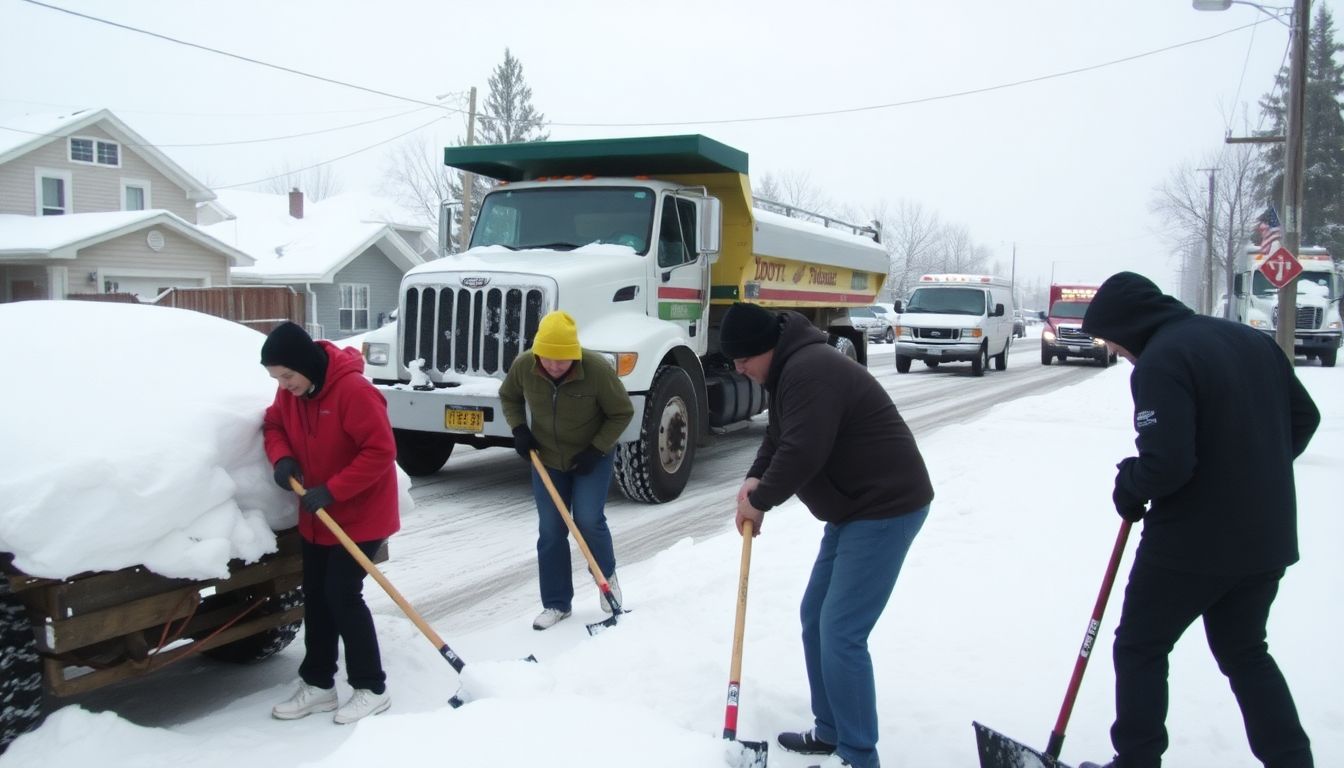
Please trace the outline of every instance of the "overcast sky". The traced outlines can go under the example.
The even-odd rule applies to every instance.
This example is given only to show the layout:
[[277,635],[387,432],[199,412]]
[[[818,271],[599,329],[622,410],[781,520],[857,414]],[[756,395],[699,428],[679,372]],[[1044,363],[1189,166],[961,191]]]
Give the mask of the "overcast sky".
[[[520,59],[537,108],[550,120],[553,140],[699,132],[748,152],[753,172],[804,174],[835,203],[866,211],[908,200],[968,229],[973,239],[992,248],[1007,272],[1016,243],[1018,279],[1092,280],[1123,268],[1138,269],[1174,290],[1176,273],[1163,223],[1150,212],[1156,189],[1180,165],[1200,167],[1222,150],[1224,134],[1242,135],[1242,108],[1258,123],[1257,102],[1286,58],[1287,28],[1246,4],[1220,13],[1195,12],[1187,0],[883,2],[832,2],[685,0],[663,3],[598,0],[459,3],[237,0],[224,4],[191,0],[52,0],[53,5],[216,49],[402,97],[385,96],[259,66],[16,0],[0,0],[0,127],[8,116],[106,106],[202,180],[216,187],[248,182],[387,142],[334,164],[346,191],[375,189],[394,138],[429,123],[423,134],[437,146],[466,135],[463,115],[415,101],[464,109],[470,86],[484,92],[506,46]],[[171,146],[285,137],[369,121],[366,125],[282,140],[208,147]],[[1316,0],[1333,11],[1339,0]]]

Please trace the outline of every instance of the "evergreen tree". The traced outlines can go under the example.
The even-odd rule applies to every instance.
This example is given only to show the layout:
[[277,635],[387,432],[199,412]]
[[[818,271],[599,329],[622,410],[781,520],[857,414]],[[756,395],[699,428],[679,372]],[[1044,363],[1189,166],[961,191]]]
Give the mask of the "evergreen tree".
[[[542,130],[546,123],[545,116],[532,105],[532,89],[525,83],[522,63],[506,47],[504,61],[495,68],[488,81],[489,89],[483,104],[476,117],[475,144],[497,144],[547,141],[550,133]],[[473,176],[471,221],[475,221],[483,197],[492,185],[491,180]],[[463,173],[453,173],[452,191],[454,199],[462,200]],[[462,211],[459,206],[454,215],[454,227],[461,227]],[[455,241],[451,250],[457,250]]]
[[[1344,116],[1341,112],[1341,99],[1344,95],[1344,67],[1336,62],[1335,54],[1344,49],[1335,39],[1332,14],[1323,4],[1319,9],[1308,33],[1307,74],[1304,98],[1305,167],[1301,241],[1303,245],[1318,245],[1327,248],[1335,259],[1344,259]],[[1259,101],[1262,112],[1272,120],[1272,126],[1267,135],[1286,135],[1288,72],[1285,67],[1277,76],[1274,90]],[[1263,153],[1259,179],[1270,190],[1271,202],[1278,208],[1282,199],[1285,145],[1271,144]]]

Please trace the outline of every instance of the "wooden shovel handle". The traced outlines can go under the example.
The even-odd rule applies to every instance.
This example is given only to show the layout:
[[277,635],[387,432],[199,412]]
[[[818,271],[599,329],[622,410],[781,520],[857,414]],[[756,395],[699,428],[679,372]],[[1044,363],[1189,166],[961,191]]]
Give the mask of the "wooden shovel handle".
[[737,603],[730,669],[730,679],[740,682],[742,651],[743,650],[749,574],[753,534],[753,522],[748,519],[743,521],[742,531],[743,541],[741,556]]
[[530,459],[564,521],[586,560],[590,571],[601,590],[605,594],[610,592],[610,588],[606,578],[602,572],[567,508],[554,485],[545,466],[541,461],[537,452],[535,449],[529,451]]

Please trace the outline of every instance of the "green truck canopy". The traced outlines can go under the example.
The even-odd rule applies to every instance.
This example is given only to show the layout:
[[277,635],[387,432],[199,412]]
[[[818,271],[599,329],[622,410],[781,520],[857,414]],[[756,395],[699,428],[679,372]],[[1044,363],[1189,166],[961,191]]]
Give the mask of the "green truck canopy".
[[718,173],[747,174],[748,158],[746,153],[701,135],[628,138],[447,147],[444,151],[444,164],[450,167],[504,181],[524,181],[546,176],[619,176]]

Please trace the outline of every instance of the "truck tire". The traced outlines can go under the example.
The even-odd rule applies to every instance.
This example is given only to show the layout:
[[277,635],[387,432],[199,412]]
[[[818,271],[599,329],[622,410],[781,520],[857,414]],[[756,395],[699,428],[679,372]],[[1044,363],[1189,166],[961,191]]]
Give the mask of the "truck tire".
[[983,376],[985,371],[989,365],[990,358],[988,350],[987,342],[982,344],[976,358],[972,360],[971,372],[973,376],[979,377]]
[[422,477],[437,473],[446,463],[452,452],[455,444],[451,437],[436,433],[402,429],[393,429],[397,453],[396,460],[398,465],[411,477]]
[[829,341],[830,345],[850,359],[857,362],[858,358],[857,350],[853,342],[847,337],[835,335],[831,335]]
[[1007,366],[1007,359],[1011,343],[1011,339],[1005,341],[1005,344],[1002,352],[994,356],[993,360],[994,364],[995,370],[1002,371],[1006,370]]
[[1053,356],[1047,349],[1043,347],[1041,351],[1041,364],[1045,366],[1049,366],[1052,362]]
[[8,584],[0,585],[0,754],[4,753],[10,743],[19,736],[35,728],[42,721],[42,666],[37,650],[37,641],[23,604],[8,591]]
[[886,331],[883,337],[883,342],[887,344],[894,343],[895,338],[894,329],[889,327]]
[[684,369],[674,366],[662,366],[654,377],[641,419],[640,439],[617,445],[614,473],[618,486],[624,495],[631,500],[648,503],[663,503],[676,499],[686,486],[693,463],[699,426],[695,390],[690,376]]
[[[218,661],[242,664],[260,661],[278,653],[288,646],[296,637],[303,621],[295,621],[219,646],[202,650],[202,654]],[[304,597],[300,589],[294,589],[276,595],[246,616],[243,621],[258,617],[283,613],[303,605]],[[203,602],[202,609],[220,607],[227,605],[241,611],[252,598],[245,593],[231,593],[208,597]]]
[[1327,351],[1322,351],[1319,355],[1322,367],[1335,367],[1337,357],[1338,349],[1334,348]]
[[911,366],[912,358],[908,356],[897,354],[895,357],[895,367],[898,373],[908,373]]

